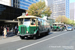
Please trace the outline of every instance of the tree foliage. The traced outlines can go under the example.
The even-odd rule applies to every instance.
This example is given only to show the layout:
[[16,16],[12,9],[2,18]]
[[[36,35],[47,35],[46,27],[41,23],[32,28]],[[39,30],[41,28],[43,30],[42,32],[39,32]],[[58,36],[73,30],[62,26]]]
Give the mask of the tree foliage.
[[41,14],[46,14],[44,15],[51,16],[49,15],[53,12],[50,11],[50,7],[46,7],[45,2],[39,1],[40,2],[34,3],[33,4],[29,6],[28,10],[28,14],[31,15],[32,15],[36,16],[41,17]]
[[55,19],[57,23],[58,22],[67,23],[68,22],[68,18],[67,17],[63,15],[63,16],[60,15]]
[[66,16],[62,15],[63,16],[59,15],[55,20],[57,22],[65,23],[66,24],[70,24],[74,25],[74,21],[67,18]]

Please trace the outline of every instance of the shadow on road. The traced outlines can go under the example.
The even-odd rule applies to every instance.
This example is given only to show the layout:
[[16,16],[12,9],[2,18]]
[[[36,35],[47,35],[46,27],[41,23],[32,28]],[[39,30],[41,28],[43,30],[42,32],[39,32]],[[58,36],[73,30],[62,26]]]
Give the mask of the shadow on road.
[[[47,34],[49,35],[44,34],[37,38],[36,40],[46,37],[54,33],[51,32],[49,33]],[[26,38],[23,40],[35,40],[32,38]]]

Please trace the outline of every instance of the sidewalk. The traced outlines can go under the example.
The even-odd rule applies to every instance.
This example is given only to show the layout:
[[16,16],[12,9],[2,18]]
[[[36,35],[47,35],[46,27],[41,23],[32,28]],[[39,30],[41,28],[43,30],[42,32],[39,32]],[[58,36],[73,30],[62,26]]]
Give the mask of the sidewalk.
[[11,42],[19,41],[21,39],[19,37],[12,32],[8,32],[7,35],[7,37],[5,39],[4,36],[0,36],[0,44],[3,44]]
[[0,45],[3,44],[14,42],[21,40],[18,36],[14,36],[12,37],[8,38],[10,37],[4,38],[2,36],[2,39],[0,39]]
[[[7,34],[7,38],[15,36],[17,36],[13,33],[15,32],[8,32]],[[0,40],[3,39],[7,39],[3,37],[5,36],[0,36]]]

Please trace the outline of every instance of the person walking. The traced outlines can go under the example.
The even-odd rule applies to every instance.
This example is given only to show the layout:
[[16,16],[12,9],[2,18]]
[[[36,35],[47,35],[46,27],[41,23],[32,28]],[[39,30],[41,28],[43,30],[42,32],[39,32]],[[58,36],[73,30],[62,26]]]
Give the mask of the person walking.
[[7,32],[7,30],[5,26],[4,28],[4,38],[6,38]]
[[0,29],[0,36],[1,34],[1,27]]
[[18,31],[18,29],[16,25],[15,27],[15,35],[17,35]]
[[1,25],[0,30],[0,35],[3,35],[3,27]]

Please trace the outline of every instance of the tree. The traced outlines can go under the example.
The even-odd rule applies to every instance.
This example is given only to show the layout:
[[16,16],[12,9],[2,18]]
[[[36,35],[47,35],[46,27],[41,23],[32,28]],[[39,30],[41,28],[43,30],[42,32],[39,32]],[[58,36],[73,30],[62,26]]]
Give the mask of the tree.
[[68,20],[68,24],[73,25],[75,25],[74,21],[69,19]]
[[66,16],[62,15],[63,16],[59,15],[55,20],[57,22],[65,23],[66,24],[75,25],[74,21],[67,18]]
[[67,23],[68,19],[67,17],[63,15],[64,16],[59,15],[55,20],[56,22]]
[[49,15],[53,12],[50,11],[50,7],[46,7],[45,2],[39,1],[40,2],[34,3],[33,4],[29,6],[28,10],[28,14],[31,15],[32,15],[36,16],[41,17],[41,14],[46,14],[44,15],[51,16]]

